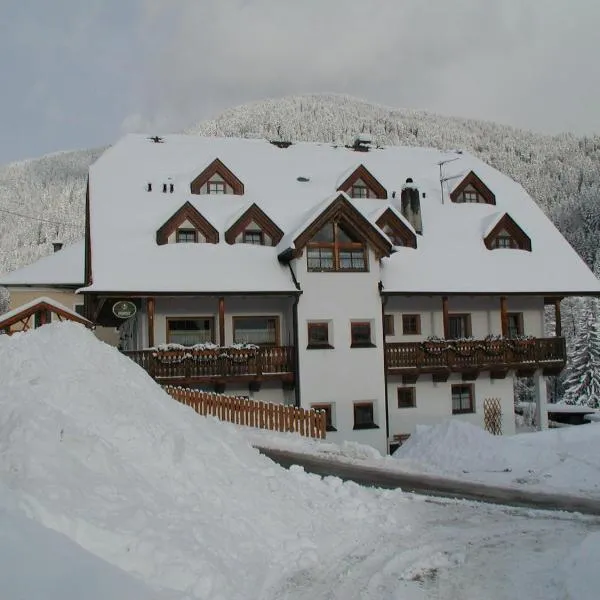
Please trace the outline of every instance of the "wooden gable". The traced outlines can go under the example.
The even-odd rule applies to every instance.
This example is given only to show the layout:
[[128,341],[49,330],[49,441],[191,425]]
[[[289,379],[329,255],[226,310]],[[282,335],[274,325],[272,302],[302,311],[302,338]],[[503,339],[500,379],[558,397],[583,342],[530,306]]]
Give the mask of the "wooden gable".
[[354,170],[352,174],[343,181],[338,187],[338,191],[342,191],[351,196],[351,192],[352,188],[357,181],[362,181],[374,196],[375,198],[382,199],[387,199],[388,195],[386,190],[383,186],[368,170],[365,166],[361,164]]
[[243,233],[251,223],[255,223],[259,227],[263,234],[270,238],[272,246],[276,246],[283,236],[283,232],[260,208],[255,202],[233,223],[225,233],[225,240],[230,244],[234,244],[237,237]]
[[158,245],[162,245],[167,244],[170,236],[183,224],[187,222],[191,223],[196,230],[201,233],[208,243],[218,243],[219,239],[219,233],[209,221],[205,219],[190,202],[187,202],[166,221],[158,230],[156,234],[156,240]]
[[356,235],[363,239],[375,252],[378,258],[391,255],[392,245],[373,224],[360,213],[344,195],[341,194],[295,238],[294,243],[296,256],[321,229],[329,222],[336,221],[347,227]]
[[464,197],[465,192],[471,189],[475,190],[477,193],[481,203],[492,205],[496,205],[495,195],[475,173],[474,171],[470,171],[451,193],[450,196],[451,201],[457,203],[461,203],[465,202]]
[[495,249],[500,247],[495,244],[498,237],[504,234],[509,236],[513,243],[510,247],[512,248],[530,251],[532,250],[531,240],[521,227],[513,220],[508,213],[505,213],[496,223],[484,239],[485,246],[489,249]]
[[[405,246],[417,249],[417,240],[416,235],[396,213],[388,207],[376,221],[377,226],[389,236],[395,246]],[[397,243],[393,240],[401,241],[403,243]],[[390,233],[385,230],[388,229]]]
[[190,184],[190,190],[192,194],[203,194],[202,189],[209,181],[213,176],[218,175],[232,190],[234,195],[244,195],[244,185],[235,175],[220,159],[217,158],[207,166]]

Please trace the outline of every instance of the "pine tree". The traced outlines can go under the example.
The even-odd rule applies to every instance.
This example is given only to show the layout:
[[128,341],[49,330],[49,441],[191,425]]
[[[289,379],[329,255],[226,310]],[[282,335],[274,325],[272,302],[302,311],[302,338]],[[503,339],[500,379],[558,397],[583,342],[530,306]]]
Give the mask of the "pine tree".
[[10,295],[8,289],[4,287],[0,286],[0,315],[8,311],[9,307],[10,299]]
[[580,312],[580,316],[568,366],[563,375],[564,394],[563,399],[567,404],[578,405],[585,405],[595,408],[600,408],[600,309],[598,300],[594,298],[586,301]]

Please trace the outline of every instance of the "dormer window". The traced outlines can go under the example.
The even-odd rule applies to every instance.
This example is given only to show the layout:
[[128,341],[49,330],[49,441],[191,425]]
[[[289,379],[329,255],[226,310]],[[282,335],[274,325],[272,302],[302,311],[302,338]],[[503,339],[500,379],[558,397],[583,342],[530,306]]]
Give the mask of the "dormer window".
[[347,178],[338,185],[338,191],[344,192],[353,198],[370,198],[387,199],[387,191],[381,184],[363,165],[359,165]]
[[258,230],[245,230],[243,233],[243,243],[247,244],[258,245],[264,245],[264,236],[262,231]]
[[369,198],[369,190],[365,183],[360,180],[351,186],[350,195],[353,198]]
[[531,240],[521,227],[512,219],[508,213],[504,213],[492,223],[491,227],[484,238],[484,243],[487,248],[491,250],[500,249],[515,249],[531,251]]
[[226,194],[226,185],[225,181],[213,180],[209,180],[207,183],[207,194]]
[[338,222],[331,222],[322,227],[307,244],[307,270],[313,272],[334,271],[368,271],[366,245],[361,241],[342,224]]
[[183,228],[179,228],[176,232],[176,243],[196,243],[198,240],[197,230],[193,229]]
[[451,201],[455,203],[471,203],[496,205],[495,195],[472,170],[467,176],[462,179],[450,194]]
[[394,246],[399,247],[406,247],[417,248],[417,243],[416,234],[404,218],[399,215],[395,210],[387,208],[375,222],[388,237]]

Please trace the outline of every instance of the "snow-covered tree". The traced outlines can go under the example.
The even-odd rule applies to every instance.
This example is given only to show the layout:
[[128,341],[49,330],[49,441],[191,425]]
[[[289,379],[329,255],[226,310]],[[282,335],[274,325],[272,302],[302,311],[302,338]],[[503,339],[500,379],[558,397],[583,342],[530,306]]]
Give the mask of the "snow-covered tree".
[[597,299],[593,298],[584,301],[582,307],[579,311],[579,316],[576,333],[571,346],[568,365],[563,374],[562,385],[564,392],[563,400],[568,404],[589,406],[593,408],[600,408],[600,305]]
[[7,288],[0,286],[0,315],[8,311],[10,298],[9,292]]

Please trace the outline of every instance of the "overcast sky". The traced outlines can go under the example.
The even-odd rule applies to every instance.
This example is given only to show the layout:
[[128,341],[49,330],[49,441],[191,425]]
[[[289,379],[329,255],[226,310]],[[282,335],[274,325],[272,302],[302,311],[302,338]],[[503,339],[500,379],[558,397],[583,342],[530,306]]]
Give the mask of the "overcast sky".
[[600,2],[594,0],[273,0],[0,0],[0,163],[65,149],[93,147],[112,142],[126,131],[172,131],[241,103],[295,93],[340,92],[391,106],[430,110],[438,113],[491,120],[548,133],[571,131],[580,134],[600,133],[600,82],[599,49]]

